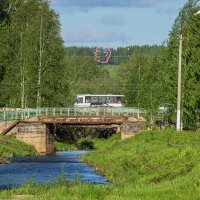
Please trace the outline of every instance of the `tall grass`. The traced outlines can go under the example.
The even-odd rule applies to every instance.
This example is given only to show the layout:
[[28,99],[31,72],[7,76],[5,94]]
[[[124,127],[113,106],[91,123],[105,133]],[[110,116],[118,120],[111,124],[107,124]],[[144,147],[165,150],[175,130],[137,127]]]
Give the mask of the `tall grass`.
[[28,145],[23,142],[22,142],[18,140],[13,136],[0,136],[0,157],[8,157],[19,156],[36,155],[37,153],[34,147]]
[[77,146],[76,148],[75,144],[71,144],[57,141],[54,141],[55,152],[56,151],[64,151],[77,150]]
[[200,199],[200,130],[194,133],[180,132],[169,130],[164,131],[155,131],[149,132],[145,131],[132,138],[122,141],[112,138],[103,142],[97,141],[98,149],[82,156],[82,160],[87,162],[91,165],[96,167],[96,169],[107,177],[109,181],[113,181],[111,185],[101,185],[85,184],[78,181],[72,184],[65,184],[61,182],[49,187],[40,185],[33,187],[28,186],[8,191],[1,191],[0,196],[3,196],[15,194],[30,194],[34,195],[34,199],[67,199],[80,200],[84,199],[113,200],[131,200],[135,199],[146,200],[164,199],[175,200],[196,200]]

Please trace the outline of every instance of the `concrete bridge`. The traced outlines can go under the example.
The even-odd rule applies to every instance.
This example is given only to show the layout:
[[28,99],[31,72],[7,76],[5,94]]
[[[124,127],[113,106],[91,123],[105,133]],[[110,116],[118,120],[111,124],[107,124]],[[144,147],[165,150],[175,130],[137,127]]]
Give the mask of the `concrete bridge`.
[[[143,129],[144,120],[141,116],[146,114],[134,108],[51,108],[29,109],[4,111],[0,113],[0,135],[15,134],[18,139],[23,141],[29,144],[34,146],[39,153],[44,154],[49,154],[53,152],[54,148],[53,144],[52,127],[57,124],[63,125],[64,124],[70,127],[97,128],[118,128],[119,132],[124,132],[124,137],[128,137],[139,130]],[[130,126],[132,126],[132,131],[130,131]]]

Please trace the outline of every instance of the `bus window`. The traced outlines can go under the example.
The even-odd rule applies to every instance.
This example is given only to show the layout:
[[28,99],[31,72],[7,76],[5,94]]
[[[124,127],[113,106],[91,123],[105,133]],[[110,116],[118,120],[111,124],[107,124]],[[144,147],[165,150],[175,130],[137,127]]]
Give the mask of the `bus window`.
[[122,98],[121,97],[117,97],[117,103],[122,103]]
[[106,102],[106,98],[104,96],[100,96],[99,98],[99,102],[105,103]]
[[117,103],[117,97],[115,95],[113,98],[113,103]]
[[85,103],[91,103],[91,96],[86,96],[85,99]]
[[91,98],[91,102],[99,102],[99,97],[97,96],[92,96]]
[[80,98],[77,99],[77,103],[83,103],[83,98],[78,97]]
[[113,103],[113,97],[111,97],[107,96],[105,99],[105,103]]

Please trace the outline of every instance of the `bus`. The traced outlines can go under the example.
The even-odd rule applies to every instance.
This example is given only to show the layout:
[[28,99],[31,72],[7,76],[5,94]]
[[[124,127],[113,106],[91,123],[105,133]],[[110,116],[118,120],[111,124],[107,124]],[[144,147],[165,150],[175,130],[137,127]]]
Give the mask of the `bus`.
[[78,94],[76,97],[75,104],[74,102],[74,107],[91,107],[96,105],[98,108],[98,106],[115,107],[122,107],[123,105],[123,101],[124,95],[120,95],[106,94],[105,95],[101,94]]

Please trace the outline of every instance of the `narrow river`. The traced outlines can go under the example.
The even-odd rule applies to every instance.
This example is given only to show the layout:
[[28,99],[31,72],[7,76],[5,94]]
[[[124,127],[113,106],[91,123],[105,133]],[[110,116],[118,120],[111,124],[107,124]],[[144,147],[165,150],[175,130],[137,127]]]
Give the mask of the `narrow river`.
[[32,178],[38,183],[42,183],[50,179],[55,180],[59,176],[64,169],[67,178],[73,180],[78,176],[84,182],[90,182],[96,184],[109,184],[104,177],[96,173],[94,169],[85,163],[79,161],[80,156],[86,153],[88,151],[66,151],[64,152],[56,152],[54,155],[50,156],[23,157],[18,157],[12,158],[12,163],[7,165],[0,165],[0,189],[5,189],[10,188],[14,186],[20,186],[24,184],[28,180]]

